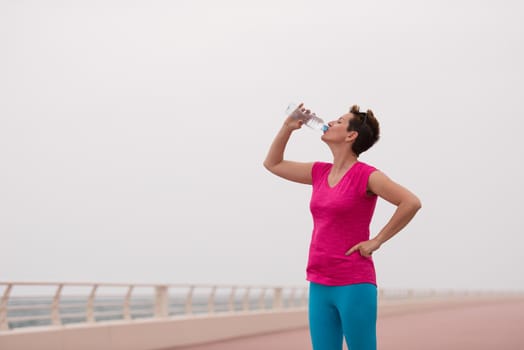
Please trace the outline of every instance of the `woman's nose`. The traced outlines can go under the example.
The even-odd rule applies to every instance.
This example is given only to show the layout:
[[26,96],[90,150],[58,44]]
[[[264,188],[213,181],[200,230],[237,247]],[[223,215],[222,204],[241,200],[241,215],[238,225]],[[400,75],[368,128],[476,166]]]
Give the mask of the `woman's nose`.
[[333,126],[333,121],[329,121],[331,122],[328,122],[328,126],[331,127]]

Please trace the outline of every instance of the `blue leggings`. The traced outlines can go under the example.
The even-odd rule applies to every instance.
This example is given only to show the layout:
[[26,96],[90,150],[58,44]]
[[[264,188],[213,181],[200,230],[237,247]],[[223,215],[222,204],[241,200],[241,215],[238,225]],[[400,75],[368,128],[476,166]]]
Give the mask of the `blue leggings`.
[[341,350],[344,335],[349,350],[376,350],[377,291],[376,285],[367,283],[339,286],[327,286],[310,282],[309,299],[309,324],[313,350]]

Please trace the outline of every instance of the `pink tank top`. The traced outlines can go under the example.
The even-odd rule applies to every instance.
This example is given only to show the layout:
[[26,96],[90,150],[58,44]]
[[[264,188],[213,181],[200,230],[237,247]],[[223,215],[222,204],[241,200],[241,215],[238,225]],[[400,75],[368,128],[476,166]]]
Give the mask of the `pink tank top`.
[[377,195],[368,195],[367,190],[367,185],[370,174],[377,169],[362,162],[355,163],[345,174],[337,184],[332,187],[328,184],[328,176],[332,167],[331,163],[315,162],[312,168],[312,195],[310,203],[310,208],[313,218],[313,229],[309,252],[307,271],[307,280],[316,283],[325,285],[336,286],[360,283],[371,283],[376,285],[376,278],[374,265],[372,259],[363,257],[357,251],[346,257],[345,252],[359,242],[369,240],[370,236],[369,227],[377,199]]

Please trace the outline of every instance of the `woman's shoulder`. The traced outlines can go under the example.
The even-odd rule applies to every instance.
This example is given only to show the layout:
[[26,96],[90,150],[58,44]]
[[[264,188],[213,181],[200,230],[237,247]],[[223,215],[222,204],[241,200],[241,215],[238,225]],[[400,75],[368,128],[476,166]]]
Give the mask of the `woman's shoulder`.
[[313,168],[320,171],[323,170],[330,170],[333,165],[332,163],[320,161],[315,161],[313,164]]
[[359,166],[360,170],[359,172],[364,174],[369,175],[373,172],[379,170],[374,166],[365,162],[358,161]]
[[378,169],[375,166],[365,162],[359,161],[358,162],[359,166],[360,164],[361,169]]
[[318,177],[318,175],[328,172],[331,168],[333,164],[331,163],[319,161],[317,161],[313,163],[312,169],[312,173],[313,177]]
[[315,166],[322,167],[330,167],[334,164],[327,162],[320,161],[317,161],[313,162],[314,167]]

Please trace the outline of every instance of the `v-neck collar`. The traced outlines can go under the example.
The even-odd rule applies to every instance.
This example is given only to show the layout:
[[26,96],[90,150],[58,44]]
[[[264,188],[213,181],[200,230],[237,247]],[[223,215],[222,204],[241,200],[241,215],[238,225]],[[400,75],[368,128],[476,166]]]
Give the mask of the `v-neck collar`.
[[350,166],[350,167],[338,181],[338,182],[333,185],[330,185],[329,180],[329,176],[333,167],[333,165],[332,163],[327,174],[326,179],[326,184],[329,189],[333,189],[336,188],[355,167],[359,163],[358,159],[357,161]]

